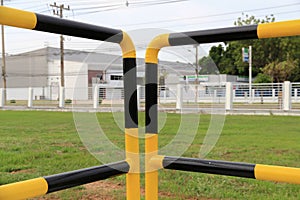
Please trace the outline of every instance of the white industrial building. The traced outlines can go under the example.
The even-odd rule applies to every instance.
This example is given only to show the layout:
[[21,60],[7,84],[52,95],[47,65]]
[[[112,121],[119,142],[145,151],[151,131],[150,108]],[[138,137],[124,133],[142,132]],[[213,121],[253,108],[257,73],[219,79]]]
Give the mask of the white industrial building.
[[[93,88],[95,85],[99,85],[101,98],[109,98],[113,95],[122,96],[123,81],[122,80],[123,73],[122,64],[122,57],[118,55],[99,53],[95,53],[73,50],[65,50],[64,60],[65,82],[65,99],[80,100],[87,100],[92,98]],[[28,95],[28,88],[34,88],[34,99],[40,99],[55,100],[59,98],[60,74],[60,49],[49,47],[16,55],[11,55],[6,57],[7,99],[11,99],[26,100]],[[194,73],[192,68],[188,69],[184,68],[182,63],[161,62],[163,71],[167,73],[166,83],[178,83],[183,74],[190,75]],[[144,81],[144,59],[137,59],[138,68],[137,81],[139,85],[143,85]],[[3,80],[0,76],[0,88],[3,88]],[[173,72],[176,68],[176,73]]]
[[[122,99],[123,95],[123,83],[122,78],[123,74],[122,63],[122,59],[121,55],[117,55],[89,52],[74,50],[65,50],[64,60],[65,82],[65,99],[78,100],[89,100],[93,98],[94,87],[97,85],[99,88],[99,96],[103,99]],[[57,100],[59,98],[60,88],[60,48],[45,47],[37,50],[16,55],[6,56],[7,99],[28,100],[28,88],[33,88],[33,99]],[[159,79],[161,85],[166,85],[166,90],[158,93],[163,96],[169,96],[170,91],[176,91],[176,84],[193,84],[195,80],[195,69],[189,64],[175,62],[159,61]],[[207,86],[212,83],[239,82],[238,76],[224,75],[199,75],[198,79],[200,83],[199,90],[205,91]],[[137,84],[143,86],[145,79],[144,59],[137,58]],[[2,88],[3,82],[2,77],[0,79],[0,88]],[[140,92],[141,97],[145,96],[142,88]],[[190,91],[192,96],[193,91]]]

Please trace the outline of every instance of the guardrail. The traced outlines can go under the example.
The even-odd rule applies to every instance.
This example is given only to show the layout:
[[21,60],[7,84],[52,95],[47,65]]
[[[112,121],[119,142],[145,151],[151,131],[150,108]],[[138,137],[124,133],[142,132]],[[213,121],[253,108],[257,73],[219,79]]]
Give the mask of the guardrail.
[[[21,28],[29,29],[46,32],[60,34],[115,43],[119,44],[122,50],[123,57],[124,89],[125,130],[125,136],[126,162],[129,166],[128,172],[126,175],[127,180],[126,183],[127,199],[135,200],[140,198],[140,186],[139,165],[139,157],[137,156],[139,152],[138,133],[138,125],[136,93],[136,53],[134,45],[128,34],[120,30],[83,23],[57,18],[21,10],[0,6],[0,24]],[[10,184],[5,186],[0,186],[0,199],[3,195],[7,199],[13,199],[17,197],[8,191],[13,191],[15,187],[28,191],[26,192],[19,193],[18,199],[34,197],[34,196],[43,194],[46,190],[36,193],[35,189],[36,184],[31,184],[32,180],[27,182]],[[62,97],[64,96],[64,88],[60,88],[61,96]],[[65,99],[61,98],[60,105],[63,105],[63,100]],[[76,178],[72,181],[79,182]],[[123,162],[116,165],[124,165]],[[38,182],[42,180],[38,178]],[[90,181],[96,181],[94,179]],[[45,185],[44,190],[46,187],[46,182]]]
[[[175,46],[195,44],[229,41],[237,40],[254,39],[269,38],[300,35],[300,20],[289,21],[272,23],[246,26],[235,27],[209,30],[178,33],[164,34],[157,36],[151,41],[147,48],[145,57],[146,67],[146,120],[145,163],[146,174],[145,177],[145,195],[147,200],[154,200],[158,199],[158,180],[157,161],[153,162],[152,159],[155,159],[158,153],[158,124],[157,113],[158,111],[157,106],[158,86],[157,73],[158,75],[158,55],[161,48],[169,46]],[[279,171],[274,171],[275,178],[267,177],[266,180],[276,180],[280,181],[280,173],[276,173]],[[297,176],[299,181],[300,170],[294,169],[295,176]],[[226,97],[228,102],[232,102],[232,94]],[[183,164],[190,165],[186,160],[182,160]],[[228,91],[232,91],[232,85],[228,84],[230,88]],[[173,169],[180,169],[177,164]],[[230,105],[226,105],[226,109],[231,108]],[[201,166],[193,166],[197,168]]]
[[[41,31],[67,35],[111,42],[120,44],[123,54],[125,129],[125,140],[126,160],[101,166],[74,171],[0,186],[0,199],[21,199],[33,197],[44,194],[91,182],[108,178],[112,176],[126,173],[127,178],[126,183],[127,199],[132,200],[136,200],[140,199],[140,173],[139,169],[140,165],[139,155],[137,97],[136,70],[136,55],[133,43],[127,34],[120,30],[113,29],[51,17],[30,12],[0,6],[0,24]],[[149,45],[146,52],[146,95],[145,99],[146,107],[145,170],[145,196],[147,200],[154,200],[158,199],[158,168],[208,173],[276,181],[291,183],[300,184],[300,169],[256,164],[238,163],[224,161],[206,160],[191,158],[178,158],[158,155],[158,129],[157,108],[158,86],[157,81],[158,54],[161,48],[168,46],[175,46],[191,44],[217,42],[248,39],[256,39],[300,35],[300,20],[280,22],[247,26],[179,33],[165,34],[156,37]],[[283,90],[287,91],[290,87],[290,83],[285,83]],[[232,87],[232,84],[226,84],[227,88]]]

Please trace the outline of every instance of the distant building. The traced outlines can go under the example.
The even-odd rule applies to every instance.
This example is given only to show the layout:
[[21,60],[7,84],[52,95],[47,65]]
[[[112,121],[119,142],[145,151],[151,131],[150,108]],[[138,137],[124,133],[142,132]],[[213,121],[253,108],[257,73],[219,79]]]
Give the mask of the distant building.
[[[66,49],[64,58],[65,84],[65,98],[75,100],[88,100],[93,98],[93,89],[95,85],[99,85],[99,90],[100,98],[106,99],[117,98],[123,98],[123,74],[122,59],[121,55],[107,54]],[[59,96],[60,78],[60,49],[51,47],[47,47],[33,51],[15,55],[6,56],[7,86],[7,93],[8,99],[13,99],[26,100],[28,93],[28,87],[34,88],[34,99],[40,99],[57,100]],[[178,62],[159,61],[158,77],[160,88],[159,94],[162,95],[170,89],[175,90],[177,84],[195,84],[195,70],[191,64],[186,64]],[[199,75],[198,78],[200,86],[204,90],[206,86],[214,83],[237,82],[244,81],[247,79],[224,74],[219,75]],[[137,85],[144,85],[145,79],[145,72],[144,59],[137,58]],[[3,87],[2,75],[0,78],[0,88]],[[144,96],[144,91],[141,90],[141,95]]]
[[[64,59],[65,83],[66,99],[81,100],[92,99],[93,88],[97,83],[100,87],[100,95],[104,98],[109,98],[113,90],[115,96],[119,87],[119,96],[123,94],[122,90],[123,86],[123,74],[122,59],[121,55],[117,55],[71,50],[66,49]],[[7,91],[8,99],[27,99],[28,87],[34,88],[34,97],[37,99],[44,99],[55,100],[59,98],[60,75],[60,49],[49,47],[21,54],[6,56]],[[181,63],[161,62],[161,69],[166,71],[167,76],[164,84],[175,83],[179,81],[181,73],[192,73],[192,71],[183,67]],[[137,75],[137,83],[143,86],[145,80],[144,59],[137,59],[138,72]],[[2,75],[0,78],[0,87],[3,87]],[[177,74],[175,72],[176,68]]]

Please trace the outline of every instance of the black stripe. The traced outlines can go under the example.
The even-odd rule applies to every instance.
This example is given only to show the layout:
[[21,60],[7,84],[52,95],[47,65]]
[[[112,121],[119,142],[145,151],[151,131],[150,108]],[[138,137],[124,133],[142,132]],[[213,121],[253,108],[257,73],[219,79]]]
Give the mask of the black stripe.
[[100,40],[103,41],[107,40],[110,42],[119,43],[121,42],[123,37],[122,32],[121,30],[107,28],[79,22],[47,16],[46,15],[36,14],[37,18],[37,22],[36,27],[32,30],[37,30],[47,32],[66,35],[85,38],[90,39]]
[[124,58],[123,61],[123,67],[124,79],[123,77],[124,85],[124,104],[125,110],[125,128],[137,128],[138,126],[138,120],[137,99],[137,91],[136,84],[137,86],[136,73],[136,59],[134,58]]
[[237,40],[254,39],[258,39],[257,32],[257,25],[252,25],[248,26],[242,26],[226,28],[216,29],[197,31],[178,33],[171,33],[169,37],[169,42],[171,46],[175,46],[193,44],[199,43],[199,44],[203,43],[207,43],[220,42]]
[[198,172],[204,173],[215,174],[230,176],[235,176],[240,177],[251,178],[255,179],[254,171],[255,165],[255,164],[242,163],[232,162],[222,161],[212,160],[208,160],[189,158],[188,158],[165,157],[163,161],[163,165],[165,169],[169,169],[185,171]]
[[145,96],[146,102],[145,106],[146,128],[146,133],[150,133],[157,134],[158,130],[158,118],[157,120],[158,115],[157,102],[158,94],[157,90],[158,88],[157,84],[158,80],[157,75],[158,77],[158,65],[156,64],[150,63],[146,63],[146,67],[145,71],[146,75],[145,92],[146,92]]
[[47,193],[49,193],[69,188],[92,182],[109,178],[113,176],[120,175],[128,172],[129,170],[129,166],[127,162],[125,161],[120,161],[122,162],[113,163],[105,165],[88,168],[69,172],[53,175],[44,177],[48,184],[48,189]]

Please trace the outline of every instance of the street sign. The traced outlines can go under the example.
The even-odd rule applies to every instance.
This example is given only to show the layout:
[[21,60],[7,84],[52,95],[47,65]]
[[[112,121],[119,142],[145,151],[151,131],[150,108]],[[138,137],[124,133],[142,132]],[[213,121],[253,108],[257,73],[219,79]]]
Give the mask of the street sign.
[[243,62],[249,62],[249,49],[247,48],[242,48],[242,54]]

